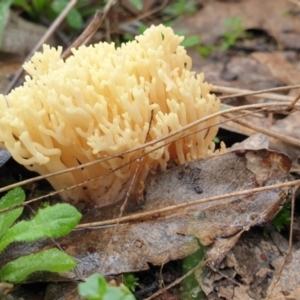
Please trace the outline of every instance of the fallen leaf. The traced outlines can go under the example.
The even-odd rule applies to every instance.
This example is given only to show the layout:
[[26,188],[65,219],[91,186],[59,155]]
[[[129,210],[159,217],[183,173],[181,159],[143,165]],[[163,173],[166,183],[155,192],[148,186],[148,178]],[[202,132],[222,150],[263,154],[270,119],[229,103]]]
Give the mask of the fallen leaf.
[[[41,280],[46,281],[76,280],[87,277],[96,272],[100,272],[106,275],[145,270],[149,268],[149,264],[160,265],[168,261],[185,257],[199,249],[198,240],[204,245],[213,245],[214,241],[232,236],[251,225],[263,224],[269,221],[278,210],[284,199],[284,195],[280,189],[226,199],[221,198],[224,194],[276,183],[285,180],[291,164],[289,159],[283,154],[266,150],[227,153],[227,154],[191,162],[187,164],[149,178],[146,183],[146,192],[144,205],[138,209],[137,204],[133,204],[129,210],[140,213],[147,212],[174,205],[182,205],[197,200],[219,195],[221,199],[212,202],[206,202],[191,206],[184,207],[168,212],[155,214],[150,217],[130,223],[120,224],[115,232],[114,227],[90,228],[77,230],[62,239],[56,240],[67,253],[77,259],[78,265],[76,271],[61,275],[45,273],[32,276],[29,281]],[[51,241],[43,241],[26,247],[15,244],[7,251],[1,254],[1,265],[21,255],[53,246]],[[115,205],[113,209],[109,207],[93,210],[85,215],[83,222],[97,221],[114,218],[120,208]],[[113,243],[107,248],[111,237]]]
[[203,44],[208,45],[214,44],[228,29],[224,24],[227,19],[239,17],[243,20],[243,26],[245,30],[252,29],[257,29],[266,31],[269,35],[274,37],[279,44],[290,49],[300,49],[300,41],[298,28],[300,27],[300,21],[298,17],[291,14],[287,16],[297,6],[288,1],[282,0],[277,0],[275,6],[273,0],[253,0],[249,1],[207,1],[202,9],[191,15],[182,19],[175,25],[175,29],[186,30],[191,35],[199,35]]

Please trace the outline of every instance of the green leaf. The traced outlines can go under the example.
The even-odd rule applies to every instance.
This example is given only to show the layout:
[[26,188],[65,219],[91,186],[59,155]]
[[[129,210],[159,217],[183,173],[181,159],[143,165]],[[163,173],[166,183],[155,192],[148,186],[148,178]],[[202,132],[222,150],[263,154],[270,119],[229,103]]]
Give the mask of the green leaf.
[[291,205],[289,202],[288,204],[284,204],[284,205],[277,215],[274,217],[271,223],[276,229],[279,233],[280,232],[285,228],[289,226],[291,221]]
[[55,13],[56,12],[57,14],[61,13],[68,3],[68,0],[55,0],[51,3],[51,7]]
[[0,199],[0,210],[3,209],[16,205],[23,203],[25,200],[25,194],[22,188],[18,187],[10,191]]
[[23,207],[22,207],[0,214],[0,238],[6,233],[8,229],[16,220],[21,215],[23,211]]
[[23,0],[13,0],[13,5],[17,6],[17,7],[21,8],[27,13],[30,15],[34,14],[33,13],[32,7],[25,1]]
[[181,45],[187,48],[189,47],[193,47],[194,46],[199,45],[200,41],[201,41],[200,37],[195,35],[196,36],[191,36],[187,37],[182,41]]
[[[4,196],[0,199],[0,210],[3,209],[19,204],[23,203],[25,200],[25,194],[23,190],[18,187],[10,191]],[[22,213],[23,211],[23,207],[22,207],[1,213],[0,214],[0,238],[5,234],[8,229],[16,220]]]
[[78,290],[80,295],[90,300],[133,300],[135,299],[129,290],[123,284],[119,287],[113,287],[108,285],[104,277],[100,274],[94,274],[87,278],[85,282],[78,285]]
[[87,278],[85,282],[78,285],[79,294],[84,297],[88,298],[89,300],[93,300],[102,299],[102,298],[105,293],[107,289],[107,284],[105,279],[102,275],[98,274],[94,274]]
[[139,286],[138,279],[134,274],[130,273],[129,274],[125,274],[123,275],[124,279],[124,283],[127,288],[133,292],[135,292],[136,286]]
[[69,204],[64,203],[62,204],[58,204],[44,208],[39,210],[37,214],[32,220],[26,221],[22,221],[8,229],[6,233],[0,241],[0,252],[4,250],[10,243],[15,242],[28,242],[37,240],[43,238],[48,237],[59,237],[67,234],[74,228],[81,218],[81,214],[74,207]]
[[10,6],[12,4],[12,0],[1,0],[0,3],[0,45],[1,47],[2,36],[5,24],[6,18],[7,18]]
[[205,58],[209,56],[215,49],[216,47],[213,45],[200,45],[196,47],[196,51],[203,57]]
[[47,4],[50,1],[44,0],[32,0],[32,2],[34,9],[36,13],[42,12],[45,8]]
[[77,9],[73,8],[67,16],[67,21],[70,26],[75,29],[80,29],[83,25],[83,20],[81,15]]
[[[83,25],[83,20],[81,15],[77,8],[73,8],[69,13],[67,16],[67,21],[70,26],[75,29],[80,29]],[[68,3],[70,1],[66,0],[54,0],[51,5],[51,7],[55,13],[59,14],[60,13],[61,13]]]
[[129,0],[130,3],[138,10],[142,10],[143,6],[143,1],[141,0]]
[[7,282],[18,283],[24,281],[26,277],[34,272],[39,271],[64,272],[74,268],[76,264],[75,260],[70,256],[63,252],[57,249],[49,249],[41,252],[23,256],[5,265],[0,271],[0,277],[1,281]]

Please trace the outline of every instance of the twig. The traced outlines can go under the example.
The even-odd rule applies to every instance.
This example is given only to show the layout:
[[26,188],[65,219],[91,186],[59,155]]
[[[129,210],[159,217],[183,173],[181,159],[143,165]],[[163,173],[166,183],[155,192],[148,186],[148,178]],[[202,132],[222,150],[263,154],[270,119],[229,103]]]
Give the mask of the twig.
[[300,94],[299,92],[297,96],[290,105],[290,110],[293,110],[294,108],[294,107],[299,100],[300,98]]
[[189,276],[193,274],[196,270],[202,268],[210,260],[208,260],[200,262],[200,263],[195,267],[189,271],[181,277],[177,279],[169,285],[168,286],[161,289],[160,290],[149,297],[143,300],[150,300],[155,298],[173,287],[179,284],[185,279]]
[[[231,198],[238,197],[251,194],[258,193],[275,189],[284,188],[292,186],[296,186],[300,185],[300,180],[295,180],[293,181],[285,182],[261,187],[244,190],[210,197],[188,202],[173,205],[155,210],[140,213],[128,216],[122,217],[119,221],[119,223],[138,221],[139,220],[143,220],[154,217],[160,217],[163,215],[185,208],[205,203]],[[94,222],[82,224],[77,225],[75,228],[79,228],[99,226],[103,226],[115,224],[119,219],[111,219],[107,220],[98,222]]]
[[300,85],[294,85],[282,87],[273,88],[262,90],[256,91],[246,90],[235,88],[225,87],[213,85],[212,90],[212,92],[219,93],[227,93],[231,95],[222,96],[218,97],[218,98],[222,100],[224,99],[236,97],[251,96],[260,98],[264,97],[272,100],[281,101],[293,101],[294,97],[282,95],[272,94],[268,93],[270,92],[281,91],[293,89],[300,88]]
[[[137,147],[135,147],[118,154],[112,155],[111,156],[99,159],[83,164],[70,168],[58,171],[48,174],[39,176],[0,188],[0,193],[14,188],[20,186],[44,179],[63,174],[84,168],[115,158],[134,152],[138,151],[166,140],[176,136],[187,130],[192,128],[196,126],[201,123],[205,122],[212,118],[223,115],[228,113],[250,109],[266,109],[273,106],[278,107],[287,108],[290,102],[275,102],[273,103],[262,103],[256,104],[246,105],[239,107],[235,107],[224,111],[220,111],[210,115],[202,118],[182,127],[179,129],[152,141],[146,143]],[[300,140],[294,142],[300,147]],[[298,108],[298,106],[295,107]]]
[[[30,203],[32,203],[41,200],[45,198],[54,196],[64,191],[73,189],[73,188],[82,186],[97,180],[100,180],[104,178],[114,172],[119,170],[124,167],[132,163],[137,159],[133,157],[133,159],[126,163],[121,165],[118,167],[111,170],[107,173],[105,175],[90,179],[80,183],[76,183],[75,185],[67,187],[63,189],[54,191],[47,194],[14,206],[0,210],[0,213],[3,212],[7,211],[20,206],[24,206]],[[160,146],[154,147],[149,151],[143,151],[143,153],[139,155],[141,156],[145,156],[155,151],[160,149],[162,147],[170,145],[174,141],[168,141],[170,142],[164,144]],[[209,126],[201,129],[199,129],[184,135],[179,138],[180,139],[185,138],[194,134],[202,130],[205,130],[209,128]],[[228,121],[251,114],[251,112],[250,112],[240,116],[236,117],[236,116],[228,120],[219,122],[219,125]],[[32,181],[37,181],[39,177],[34,177],[36,179]],[[18,183],[23,186],[24,181]],[[111,158],[111,157],[107,159],[105,159],[105,161]]]
[[71,49],[74,48],[78,48],[79,46],[84,44],[87,39],[95,33],[101,24],[103,20],[103,13],[101,12],[97,12],[94,17],[91,21],[90,23],[78,38],[64,51],[62,55],[61,54],[62,59],[65,59],[71,55]]
[[[82,186],[88,183],[90,183],[94,181],[103,179],[104,178],[114,172],[119,170],[124,167],[130,164],[136,160],[136,158],[133,158],[128,162],[119,166],[119,167],[113,169],[106,173],[105,175],[90,179],[80,183],[76,183],[75,185],[67,187],[63,189],[54,191],[42,196],[33,199],[25,202],[24,203],[0,210],[0,213],[3,212],[10,210],[17,207],[22,206],[41,200],[45,198],[54,196],[60,193],[73,188]],[[155,147],[154,147],[149,151],[143,151],[143,153],[139,155],[141,156],[145,156],[155,151],[160,149],[162,147],[170,145],[174,141],[169,141],[163,145]],[[202,130],[206,130],[211,126],[209,126],[194,131],[184,135],[178,139],[182,139],[192,135],[201,131]],[[253,112],[249,112],[237,117],[236,116],[228,120],[219,122],[219,125],[228,121],[251,114]],[[23,181],[19,183],[21,185],[25,182]],[[38,181],[36,176],[34,181]]]
[[[111,246],[114,237],[122,216],[123,216],[126,207],[133,188],[134,184],[136,181],[139,168],[141,163],[144,158],[141,154],[137,159],[137,163],[134,174],[131,180],[130,185],[127,190],[125,199],[120,209],[118,220],[115,227],[106,249],[106,251],[100,267],[100,273],[104,272],[103,268]],[[148,131],[147,131],[145,139],[145,144],[147,142],[151,127],[151,126],[153,119],[153,111],[152,109],[150,118]],[[144,147],[143,152],[146,151]]]
[[291,208],[291,216],[290,227],[289,242],[289,246],[284,260],[278,271],[269,288],[268,291],[266,299],[267,300],[269,299],[276,285],[279,281],[283,271],[286,265],[290,262],[291,258],[293,241],[292,242],[293,236],[293,229],[294,219],[295,205],[295,201],[296,187],[294,187],[292,191]]
[[74,42],[71,46],[68,47],[62,55],[62,58],[65,59],[71,54],[71,49],[74,48],[78,48],[78,47],[87,43],[93,35],[98,29],[107,15],[112,6],[116,4],[117,0],[109,0],[105,6],[103,10],[103,12],[97,12],[92,20],[88,26],[82,33]]
[[[269,136],[273,137],[282,141],[283,142],[288,143],[295,146],[299,147],[300,145],[299,143],[300,141],[299,139],[289,136],[280,133],[272,130],[270,130],[261,126],[255,125],[246,121],[244,121],[239,118],[236,118],[232,121],[246,127],[265,134]],[[223,116],[226,118],[226,115]]]
[[[173,287],[180,283],[187,277],[193,274],[196,270],[201,268],[208,263],[213,261],[213,257],[211,257],[200,263],[198,265],[188,272],[183,276],[179,278],[165,288],[159,290],[159,291],[144,300],[150,300],[155,298],[168,290]],[[238,238],[246,231],[248,231],[250,227],[257,223],[257,222],[261,217],[263,215],[269,210],[269,207],[268,207],[260,214],[246,226],[242,227],[244,228],[236,234],[235,237]],[[221,253],[224,254],[224,252]]]
[[[26,57],[25,61],[26,61],[30,60],[33,55],[36,51],[40,49],[40,48],[48,39],[65,18],[72,8],[76,5],[77,1],[78,0],[70,0],[70,1],[63,11],[60,14],[51,25],[44,35],[43,36],[31,51],[29,55]],[[15,75],[13,79],[10,83],[5,92],[5,94],[8,94],[15,85],[24,72],[23,68],[21,67]]]

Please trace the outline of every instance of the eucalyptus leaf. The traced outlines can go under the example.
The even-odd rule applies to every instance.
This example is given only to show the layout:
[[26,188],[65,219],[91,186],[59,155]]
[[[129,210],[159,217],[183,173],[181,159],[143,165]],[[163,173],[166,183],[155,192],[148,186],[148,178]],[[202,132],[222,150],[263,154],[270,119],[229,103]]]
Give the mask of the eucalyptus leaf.
[[76,266],[76,262],[73,258],[62,251],[57,249],[49,249],[41,252],[23,256],[13,261],[6,264],[0,271],[0,281],[6,282],[17,283],[24,281],[27,277],[29,275],[37,271],[63,272],[68,271]]

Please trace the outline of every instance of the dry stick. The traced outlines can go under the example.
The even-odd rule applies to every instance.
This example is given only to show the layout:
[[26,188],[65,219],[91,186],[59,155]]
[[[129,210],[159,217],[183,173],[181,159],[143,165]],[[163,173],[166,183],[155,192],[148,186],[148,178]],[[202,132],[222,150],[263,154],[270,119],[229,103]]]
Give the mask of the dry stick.
[[[51,192],[46,195],[41,196],[25,202],[21,204],[19,204],[0,210],[0,213],[8,211],[14,208],[27,205],[31,203],[36,202],[45,198],[50,197],[51,197],[67,190],[84,185],[91,182],[104,178],[114,172],[130,164],[137,159],[135,158],[134,158],[127,163],[122,165],[117,168],[114,169],[102,176],[96,177],[97,178],[87,180],[81,183],[78,183],[72,186],[70,186],[60,190]],[[184,138],[194,134],[202,130],[207,130],[210,126],[189,133],[179,138]],[[159,147],[154,148],[151,150],[140,155],[140,156],[144,156],[157,150],[161,148],[163,146],[157,146]],[[231,120],[232,120],[238,117],[232,117],[234,118],[230,119],[224,121],[218,123],[221,124]],[[166,146],[172,143],[174,141],[167,142],[164,146]],[[243,117],[244,115],[251,114],[249,113],[248,113],[241,116],[237,116],[239,117]]]
[[[164,0],[160,5],[156,7],[151,10],[147,10],[146,12],[141,13],[141,11],[137,10],[134,7],[134,12],[129,3],[128,5],[127,1],[125,1],[122,3],[121,4],[124,9],[129,11],[130,13],[135,15],[135,16],[135,17],[132,21],[127,23],[128,24],[130,24],[134,22],[135,21],[143,19],[156,13],[157,12],[161,11],[167,4],[168,2],[168,0]],[[139,16],[136,16],[137,14],[141,14]],[[143,11],[145,11],[144,7],[143,10]],[[145,4],[147,4],[146,2]],[[159,4],[158,2],[157,4]]]
[[[55,20],[51,25],[44,35],[35,46],[27,57],[25,61],[28,61],[33,55],[36,51],[40,49],[40,48],[48,39],[65,18],[72,8],[76,5],[77,1],[78,0],[71,0],[65,8]],[[25,70],[21,67],[15,75],[13,79],[10,83],[8,87],[5,92],[5,94],[8,94],[22,75],[24,71]]]
[[225,87],[213,85],[212,90],[213,92],[218,93],[227,93],[232,95],[229,95],[217,97],[221,100],[234,97],[252,96],[261,98],[262,97],[278,101],[293,101],[294,97],[290,96],[273,94],[267,92],[270,92],[281,91],[293,89],[300,88],[300,85],[294,85],[282,87],[273,88],[262,90],[256,91],[246,90],[242,89]]
[[275,287],[278,282],[279,281],[285,266],[288,264],[291,258],[292,249],[293,241],[292,242],[293,234],[294,212],[295,212],[295,201],[296,187],[294,187],[292,192],[291,207],[291,215],[290,228],[289,241],[289,245],[288,249],[286,253],[286,256],[276,275],[269,288],[268,291],[267,295],[266,300],[268,300],[271,295],[271,294]]
[[[284,108],[289,106],[291,102],[275,102],[273,103],[263,103],[246,105],[229,109],[224,111],[220,111],[212,114],[208,116],[202,118],[182,127],[179,129],[159,138],[147,143],[134,148],[130,149],[118,154],[112,155],[108,157],[94,160],[94,161],[83,164],[73,167],[58,171],[48,174],[39,176],[6,186],[7,187],[0,188],[0,193],[14,188],[20,186],[34,182],[40,180],[67,173],[76,170],[91,166],[98,163],[104,162],[111,159],[115,158],[120,157],[127,154],[141,150],[145,148],[156,144],[165,140],[173,137],[199,124],[215,117],[220,116],[227,113],[233,112],[250,109],[262,109],[271,107],[275,106]],[[298,140],[296,145],[300,147],[300,140]],[[78,186],[77,184],[72,187]],[[298,106],[295,107],[298,108]]]
[[[136,166],[134,174],[131,180],[130,185],[126,193],[126,196],[124,201],[120,209],[120,211],[117,222],[111,237],[108,244],[99,272],[103,274],[103,268],[110,249],[111,245],[122,216],[124,212],[134,184],[136,180],[138,171],[141,163],[144,158],[141,154],[137,160],[137,166]],[[153,120],[153,111],[152,109],[150,118],[148,131],[147,131],[145,139],[145,143],[146,143],[149,136],[150,131],[152,122]],[[144,147],[143,152],[146,151]]]
[[[135,157],[132,161],[131,159],[128,163],[122,165],[117,168],[114,169],[102,176],[97,177],[93,179],[90,179],[80,183],[78,183],[72,186],[70,186],[60,190],[51,192],[46,195],[41,196],[25,202],[21,204],[15,205],[11,207],[0,210],[0,212],[4,212],[12,209],[17,207],[24,206],[29,204],[43,199],[49,197],[51,197],[67,190],[84,185],[87,183],[95,181],[104,178],[110,174],[130,164],[137,159]],[[162,146],[158,146],[149,151],[144,153],[143,156],[147,155],[159,149],[164,146],[166,146],[172,143],[174,141],[171,141]],[[179,139],[187,137],[196,133],[202,130],[207,130],[210,126],[189,133],[179,138]],[[221,124],[228,121],[227,121],[219,122],[219,124]],[[233,118],[228,120],[229,121],[235,119],[236,117]],[[243,116],[248,114],[244,114],[244,115],[237,117],[243,117]]]
[[140,220],[144,220],[147,218],[159,217],[165,214],[181,209],[200,204],[207,203],[215,201],[242,196],[250,194],[258,193],[270,190],[293,186],[294,185],[300,185],[300,180],[295,180],[293,181],[285,182],[272,185],[266,186],[250,189],[219,195],[201,199],[169,206],[162,208],[146,212],[144,212],[128,216],[123,217],[119,220],[120,219],[114,219],[97,222],[86,223],[77,225],[75,228],[93,227],[98,226],[114,225],[118,221],[120,223],[136,221]]
[[[128,162],[114,169],[102,176],[87,180],[81,183],[78,183],[72,186],[67,187],[63,189],[51,192],[45,195],[32,199],[21,204],[19,204],[3,209],[0,210],[0,213],[10,210],[17,207],[24,206],[29,204],[43,199],[49,197],[51,197],[67,190],[84,185],[91,182],[104,178],[114,172],[130,164],[136,160],[136,157]],[[147,152],[143,151],[144,153],[139,156],[145,156],[161,148],[162,147],[170,145],[173,141],[171,141],[161,146],[158,146],[154,148]],[[203,130],[210,128],[210,126],[191,132],[181,137],[178,139],[182,139],[192,135]],[[219,122],[217,125],[230,121],[238,117],[234,117],[231,119],[227,119],[229,120]],[[250,112],[243,115],[242,116],[245,116],[252,113],[253,112]]]
[[[256,125],[254,125],[246,121],[243,121],[237,118],[232,121],[254,130],[265,134],[272,137],[276,138],[284,142],[298,147],[300,146],[299,141],[299,139],[287,136],[278,132],[264,128],[260,126]],[[227,118],[227,116],[225,114],[223,117]]]
[[101,24],[103,20],[103,13],[101,12],[96,12],[96,13],[90,23],[78,38],[65,50],[61,56],[62,59],[65,59],[71,55],[71,49],[73,48],[77,48],[82,45],[83,45],[85,41],[87,38],[95,33]]
[[153,299],[158,296],[175,286],[179,284],[185,279],[189,276],[193,274],[197,269],[201,268],[211,260],[208,259],[206,260],[201,262],[195,267],[189,271],[181,277],[177,279],[166,287],[165,287],[162,289],[161,289],[149,297],[144,299],[145,300],[149,300]]
[[169,0],[164,0],[161,4],[161,5],[157,7],[152,9],[152,10],[146,12],[135,18],[134,21],[139,20],[141,20],[151,15],[152,15],[161,10],[167,5],[168,1]]
[[290,110],[293,110],[294,108],[294,107],[300,98],[300,94],[299,92],[297,96],[294,100],[295,101],[291,101],[293,102],[290,104]]
[[[46,195],[41,196],[30,200],[23,203],[0,210],[0,213],[7,211],[20,206],[24,206],[29,204],[43,199],[49,197],[51,197],[67,190],[69,190],[76,187],[82,186],[88,183],[104,178],[114,172],[130,164],[136,160],[136,157],[128,162],[122,165],[117,168],[113,169],[109,172],[102,176],[101,176],[91,179],[85,181],[65,188],[60,190],[51,192]],[[148,152],[142,151],[145,152],[139,156],[145,156],[161,148],[162,147],[170,145],[173,141],[169,142],[164,144],[164,145],[153,148],[149,151]],[[178,139],[181,139],[192,135],[203,130],[209,129],[212,126],[208,126],[189,133],[182,136]],[[229,120],[219,122],[217,125],[220,124],[230,121],[238,117],[234,117],[231,119],[227,119]],[[247,115],[252,113],[253,112],[249,112],[243,115]]]
[[117,0],[109,0],[105,6],[103,10],[103,12],[97,12],[94,17],[93,19],[88,26],[82,33],[74,42],[71,46],[68,47],[62,55],[61,57],[64,59],[71,55],[71,49],[73,48],[77,48],[82,45],[86,44],[98,29],[107,15],[112,6],[116,4]]
[[[211,258],[209,258],[203,262],[201,262],[195,267],[183,276],[179,278],[175,281],[166,287],[160,290],[144,300],[149,300],[153,299],[161,294],[165,292],[171,288],[182,282],[185,278],[194,273],[197,269],[201,268],[209,262],[212,262],[213,260],[212,256]],[[235,236],[239,238],[244,232],[249,230],[250,227],[257,223],[257,222],[260,218],[263,215],[268,211],[269,207],[268,207],[251,222],[239,232],[235,235]]]

